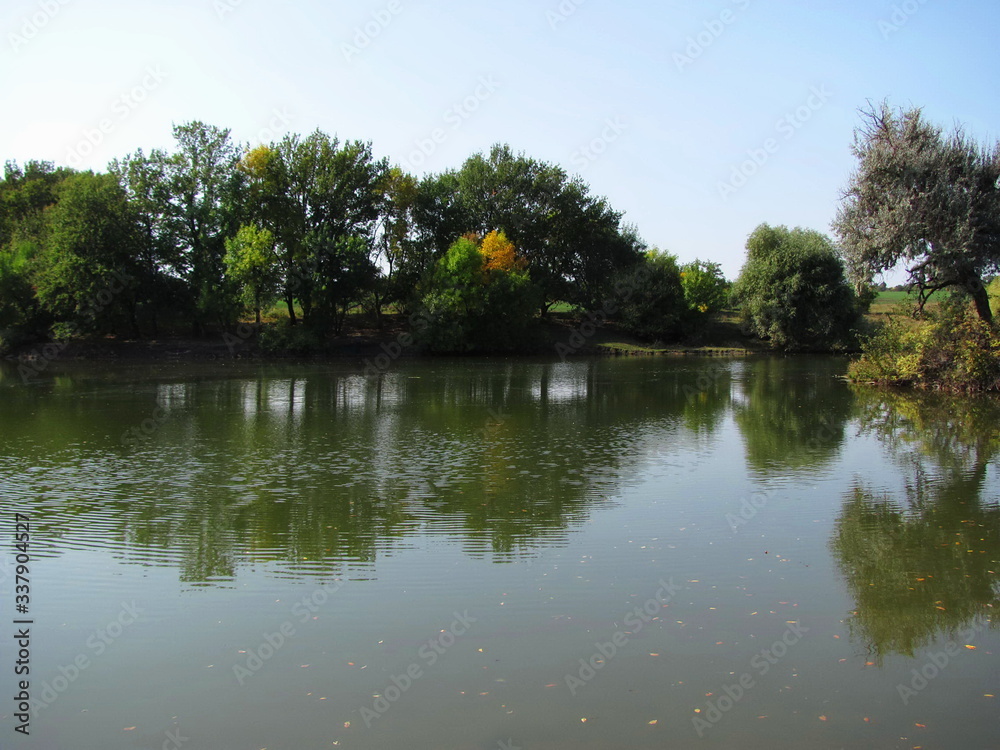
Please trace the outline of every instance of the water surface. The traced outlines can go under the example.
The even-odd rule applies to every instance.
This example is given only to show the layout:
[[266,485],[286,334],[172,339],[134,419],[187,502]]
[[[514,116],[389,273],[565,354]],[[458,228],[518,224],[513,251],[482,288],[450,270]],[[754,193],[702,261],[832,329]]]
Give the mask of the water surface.
[[[550,750],[576,748],[993,748],[999,746],[997,632],[992,626],[1000,554],[999,407],[993,400],[854,391],[841,380],[842,359],[623,359],[574,361],[437,360],[404,362],[382,378],[366,378],[360,365],[58,365],[26,385],[12,366],[0,370],[0,515],[3,618],[13,620],[14,512],[31,517],[31,693],[36,701],[29,738],[17,737],[10,697],[0,708],[7,741],[28,748],[445,748]],[[12,639],[0,642],[5,695],[14,696]]]

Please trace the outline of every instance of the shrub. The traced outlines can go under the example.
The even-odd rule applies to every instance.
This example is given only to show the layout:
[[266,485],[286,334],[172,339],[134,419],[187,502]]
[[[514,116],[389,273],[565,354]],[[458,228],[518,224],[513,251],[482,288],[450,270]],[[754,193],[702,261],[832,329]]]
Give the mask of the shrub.
[[419,338],[431,351],[454,353],[504,351],[529,348],[534,338],[536,324],[535,313],[540,305],[540,294],[530,280],[526,265],[502,232],[493,232],[481,241],[475,236],[467,236],[456,241],[438,263],[422,303],[432,322]]
[[615,288],[620,295],[618,321],[624,330],[641,339],[671,341],[679,339],[684,331],[688,318],[688,310],[676,257],[671,254],[654,250],[640,263],[618,273],[615,278]]
[[994,327],[969,312],[967,306],[944,305],[926,323],[908,327],[898,320],[892,320],[873,336],[863,342],[861,358],[850,365],[849,376],[854,381],[884,384],[898,384],[963,392],[1000,390],[1000,336]]
[[322,351],[325,343],[323,337],[314,330],[304,325],[292,326],[287,320],[271,325],[267,325],[261,328],[258,337],[258,345],[261,351],[271,354],[282,354],[305,355]]
[[831,240],[818,232],[801,229],[773,228],[765,224],[757,228],[747,241],[748,259],[734,288],[734,299],[741,308],[745,323],[750,332],[782,349],[834,349],[851,345],[853,329],[860,317],[859,305],[854,291],[846,280],[844,267]]

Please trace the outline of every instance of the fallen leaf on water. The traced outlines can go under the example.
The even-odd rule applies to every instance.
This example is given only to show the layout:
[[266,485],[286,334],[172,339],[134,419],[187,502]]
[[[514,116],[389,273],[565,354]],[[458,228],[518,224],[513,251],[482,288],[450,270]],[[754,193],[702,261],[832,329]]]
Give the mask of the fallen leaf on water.
[[969,650],[976,650],[977,648],[976,646],[972,645],[966,645],[965,648]]
[[916,726],[920,728],[926,728],[926,725],[924,724],[919,723],[915,723],[915,727]]
[[649,725],[656,725],[658,724],[658,720],[653,720],[648,722]]
[[123,728],[123,731],[132,731],[136,729],[137,727],[135,726],[131,726],[133,727],[129,727]]
[[820,717],[819,715],[819,720],[824,721],[824,722],[827,721],[827,717],[825,715],[821,715]]

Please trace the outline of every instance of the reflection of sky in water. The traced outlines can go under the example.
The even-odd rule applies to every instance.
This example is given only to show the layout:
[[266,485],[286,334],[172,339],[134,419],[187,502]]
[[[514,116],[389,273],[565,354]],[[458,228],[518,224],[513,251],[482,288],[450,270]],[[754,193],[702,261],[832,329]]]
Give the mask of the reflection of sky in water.
[[[872,618],[851,621],[862,596],[911,573],[878,566],[882,547],[916,566],[940,564],[939,557],[875,535],[850,499],[859,486],[910,514],[915,464],[927,479],[919,486],[927,503],[986,459],[980,503],[986,513],[997,504],[998,482],[989,440],[969,451],[969,436],[951,434],[932,399],[911,411],[925,419],[920,430],[897,425],[888,437],[872,424],[880,402],[857,400],[837,376],[841,361],[804,359],[743,361],[671,359],[557,363],[458,361],[405,362],[381,379],[364,379],[355,368],[308,367],[216,374],[63,378],[55,388],[22,391],[0,380],[0,502],[28,509],[33,518],[39,630],[38,673],[50,680],[127,601],[137,600],[144,616],[39,723],[39,747],[114,747],[128,726],[148,740],[178,721],[194,747],[494,747],[511,737],[522,748],[800,747],[903,746],[945,746],[957,735],[970,747],[996,745],[995,711],[983,694],[996,692],[996,633],[978,633],[975,650],[910,705],[900,702],[896,688],[920,662],[889,650],[875,665],[871,640],[886,632],[936,633],[945,616],[892,612],[892,596],[867,601]],[[468,636],[370,731],[357,713],[418,658],[418,649],[465,609],[479,620]],[[808,626],[808,635],[704,739],[695,736],[690,718],[790,626]],[[622,627],[626,614],[652,597],[665,578],[680,584],[679,595],[575,696],[564,679]],[[245,686],[236,686],[231,670],[321,584],[337,578],[345,585],[329,603],[296,627],[296,636]],[[136,445],[123,444],[122,435],[158,413],[167,415]],[[848,556],[840,560],[830,546],[847,523]],[[924,540],[943,517],[907,528]],[[996,558],[996,546],[985,542],[976,555]]]

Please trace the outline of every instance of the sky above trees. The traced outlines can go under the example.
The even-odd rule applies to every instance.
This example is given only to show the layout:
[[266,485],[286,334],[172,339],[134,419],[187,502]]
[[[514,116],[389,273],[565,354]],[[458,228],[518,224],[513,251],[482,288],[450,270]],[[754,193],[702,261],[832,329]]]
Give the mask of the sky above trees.
[[855,162],[849,150],[860,107],[869,99],[924,107],[927,119],[948,127],[962,121],[973,139],[996,140],[1000,103],[983,88],[1000,57],[992,36],[1000,21],[1000,7],[980,0],[914,0],[646,2],[591,0],[521,0],[487,4],[440,0],[365,0],[349,3],[292,2],[278,6],[258,0],[189,0],[128,3],[118,0],[12,0],[0,10],[0,53],[6,118],[0,120],[0,159],[47,159],[61,165],[104,170],[110,160],[141,148],[170,147],[171,125],[197,119],[232,130],[235,140],[254,144],[320,128],[343,139],[371,140],[374,154],[418,175],[459,167],[468,156],[500,142],[578,174],[627,216],[648,243],[676,252],[682,262],[698,257],[718,261],[733,279],[745,259],[746,237],[762,222],[829,230]]

